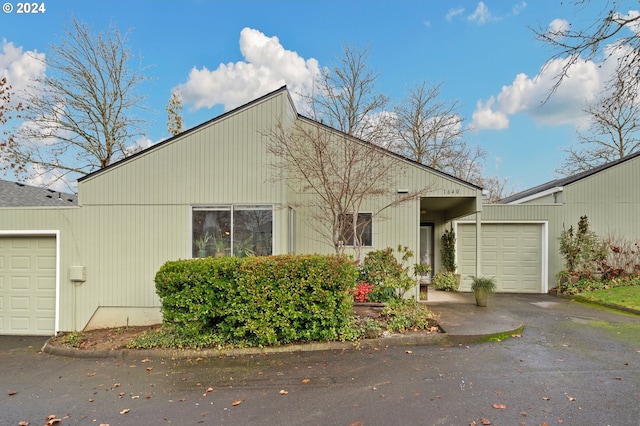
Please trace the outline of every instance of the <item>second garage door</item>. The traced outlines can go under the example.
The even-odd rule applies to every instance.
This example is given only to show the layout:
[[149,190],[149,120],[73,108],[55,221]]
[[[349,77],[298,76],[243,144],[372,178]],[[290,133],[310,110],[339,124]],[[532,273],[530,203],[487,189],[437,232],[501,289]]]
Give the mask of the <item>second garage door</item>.
[[7,236],[0,236],[0,335],[53,335],[55,326],[56,256],[56,242],[55,237]]
[[[526,293],[541,293],[546,291],[543,279],[543,224],[538,223],[483,223],[481,227],[482,235],[481,269],[483,276],[496,277],[498,292]],[[463,284],[460,289],[468,292],[470,283],[469,276],[475,274],[475,256],[476,234],[475,224],[459,223],[457,227],[457,255],[458,269],[463,278]]]

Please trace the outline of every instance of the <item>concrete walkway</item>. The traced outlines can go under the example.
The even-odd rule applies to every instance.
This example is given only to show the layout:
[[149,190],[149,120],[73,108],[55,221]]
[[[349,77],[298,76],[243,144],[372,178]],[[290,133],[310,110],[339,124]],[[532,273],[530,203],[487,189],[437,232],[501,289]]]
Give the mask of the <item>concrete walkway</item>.
[[454,343],[467,343],[484,340],[492,336],[519,332],[525,325],[521,319],[516,317],[503,306],[505,302],[505,298],[498,298],[493,295],[489,296],[488,306],[484,307],[476,306],[474,293],[436,291],[430,288],[428,294],[427,306],[434,312],[440,315],[439,324],[443,331],[448,334],[450,341]]

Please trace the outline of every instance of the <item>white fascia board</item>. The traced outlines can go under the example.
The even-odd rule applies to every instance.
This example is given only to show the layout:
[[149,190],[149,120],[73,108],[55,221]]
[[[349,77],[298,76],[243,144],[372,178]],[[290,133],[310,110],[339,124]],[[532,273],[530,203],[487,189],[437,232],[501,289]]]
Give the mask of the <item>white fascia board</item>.
[[540,198],[541,198],[548,195],[563,191],[563,187],[559,187],[554,187],[544,191],[537,193],[531,195],[511,202],[506,204],[507,205],[515,205]]

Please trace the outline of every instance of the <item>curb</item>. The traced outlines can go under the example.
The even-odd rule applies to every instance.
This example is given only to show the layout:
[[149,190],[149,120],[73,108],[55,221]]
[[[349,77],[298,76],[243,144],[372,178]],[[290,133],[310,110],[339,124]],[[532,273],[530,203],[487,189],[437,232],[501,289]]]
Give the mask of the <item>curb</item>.
[[103,358],[124,359],[147,358],[162,359],[160,358],[181,359],[201,357],[226,357],[280,353],[288,353],[318,351],[344,351],[349,350],[372,349],[383,347],[422,346],[431,345],[443,345],[449,343],[450,337],[445,333],[415,333],[407,334],[396,334],[375,339],[366,339],[356,342],[342,342],[308,343],[259,348],[255,347],[247,348],[209,349],[196,350],[192,349],[126,349],[104,350],[85,350],[51,345],[49,338],[40,351],[50,355],[77,358]]

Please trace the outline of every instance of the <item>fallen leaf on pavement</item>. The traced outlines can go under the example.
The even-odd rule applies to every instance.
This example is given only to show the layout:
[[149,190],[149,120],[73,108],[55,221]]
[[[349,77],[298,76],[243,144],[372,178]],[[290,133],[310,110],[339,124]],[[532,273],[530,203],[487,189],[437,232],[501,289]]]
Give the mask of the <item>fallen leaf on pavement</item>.
[[88,376],[86,377],[92,377],[96,375],[95,371],[94,373],[89,373],[85,374]]
[[127,408],[119,412],[122,416],[122,414],[126,414],[131,410]]
[[214,392],[213,391],[214,389],[212,387],[208,387],[206,391],[206,393]]
[[9,391],[8,394],[9,396],[13,396],[17,394],[19,392],[15,391]]
[[357,421],[352,423],[348,426],[362,426],[363,424],[363,422],[361,421]]
[[29,426],[29,422],[27,421],[19,421],[18,426]]
[[61,423],[62,420],[59,418],[49,418],[48,416],[48,420],[45,426],[51,426],[58,423]]
[[309,383],[310,381],[310,379],[306,378],[302,380],[302,383]]
[[480,420],[482,425],[491,425],[491,421],[487,419],[483,418]]
[[146,370],[148,371],[152,371],[153,369],[153,367],[147,367]]
[[287,395],[288,393],[288,391],[287,391],[283,389],[278,392],[282,395]]
[[408,354],[412,354],[412,351],[410,350],[406,350],[405,353]]
[[567,399],[570,401],[574,401],[577,399],[571,396],[567,395]]
[[244,399],[242,400],[236,400],[232,402],[232,406],[237,406],[241,404],[244,400]]
[[506,404],[493,404],[492,407],[496,409],[506,409]]
[[512,334],[511,337],[516,338],[520,338],[523,336],[520,334]]
[[543,397],[543,400],[547,401],[550,400],[550,397]]
[[118,394],[119,398],[121,398],[127,393],[125,392],[121,392]]

